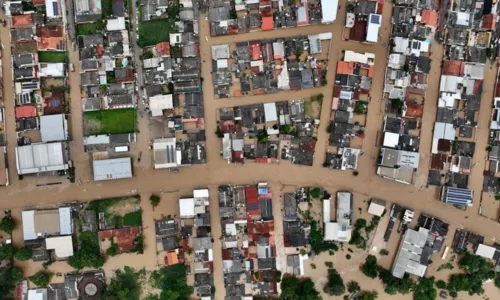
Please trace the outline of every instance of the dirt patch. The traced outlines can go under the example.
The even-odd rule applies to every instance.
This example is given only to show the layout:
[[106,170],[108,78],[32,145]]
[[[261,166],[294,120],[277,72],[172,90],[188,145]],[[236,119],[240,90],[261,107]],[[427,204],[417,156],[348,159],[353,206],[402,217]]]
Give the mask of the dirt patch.
[[100,131],[102,127],[101,122],[97,121],[98,120],[92,119],[84,118],[84,129],[85,135],[87,135],[92,132],[98,132]]
[[320,101],[305,101],[304,104],[305,115],[308,116],[313,119],[320,119],[321,107],[322,102]]
[[140,209],[140,202],[135,198],[127,198],[109,207],[107,210],[108,213],[113,215],[117,215],[124,216],[129,213],[134,212]]

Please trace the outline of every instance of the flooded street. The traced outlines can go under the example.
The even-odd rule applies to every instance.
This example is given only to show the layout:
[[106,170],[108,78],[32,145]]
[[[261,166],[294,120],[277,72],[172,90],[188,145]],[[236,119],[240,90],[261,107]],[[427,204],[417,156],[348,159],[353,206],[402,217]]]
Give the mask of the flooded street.
[[[140,194],[142,211],[145,247],[145,255],[123,254],[109,259],[103,269],[108,273],[126,265],[136,268],[156,269],[157,265],[154,219],[178,213],[178,198],[195,188],[209,187],[211,199],[210,208],[212,230],[214,239],[214,278],[216,289],[216,299],[224,299],[220,232],[221,228],[217,200],[217,186],[221,184],[248,184],[267,181],[273,193],[276,237],[278,247],[282,243],[281,194],[283,186],[322,186],[333,192],[340,190],[351,191],[357,195],[354,199],[356,207],[363,206],[362,201],[375,197],[433,215],[451,224],[453,228],[463,228],[484,235],[486,244],[500,239],[500,224],[495,220],[478,216],[491,105],[497,65],[490,69],[487,64],[478,126],[476,134],[476,149],[473,172],[470,178],[470,187],[474,192],[474,207],[464,211],[440,203],[437,197],[440,193],[436,187],[426,187],[432,139],[432,128],[436,116],[442,49],[440,45],[432,44],[432,67],[429,75],[420,146],[420,164],[415,185],[406,185],[383,179],[375,174],[379,149],[376,140],[382,126],[384,105],[382,95],[388,49],[382,45],[389,41],[392,6],[385,1],[381,31],[382,37],[378,44],[372,45],[342,40],[341,34],[344,21],[346,1],[341,1],[342,7],[334,24],[302,27],[211,38],[204,14],[200,18],[200,53],[203,61],[202,69],[205,116],[207,164],[183,168],[177,173],[152,169],[152,153],[149,149],[149,124],[141,105],[138,111],[138,125],[137,142],[133,149],[134,178],[100,183],[86,181],[92,178],[90,155],[83,150],[82,105],[81,101],[78,53],[69,45],[69,56],[76,69],[69,74],[71,93],[71,158],[76,169],[76,178],[82,180],[82,184],[71,184],[64,178],[59,178],[63,183],[59,185],[36,187],[39,178],[25,177],[22,181],[17,178],[15,153],[16,140],[10,42],[10,33],[8,27],[0,27],[0,37],[3,44],[3,66],[5,110],[7,133],[10,186],[1,188],[0,199],[0,209],[15,209],[14,216],[19,220],[22,209],[49,206],[72,201],[87,201],[136,193]],[[316,34],[323,32],[334,32],[327,75],[328,83],[325,87],[306,90],[281,92],[275,94],[223,99],[215,99],[211,76],[211,46],[225,43],[299,35]],[[243,164],[229,164],[220,157],[221,141],[216,135],[216,110],[223,107],[306,98],[319,93],[324,93],[318,138],[313,167],[294,165],[287,161],[276,164],[258,164],[250,162]],[[363,153],[358,162],[359,177],[354,177],[350,171],[337,171],[322,167],[328,140],[327,127],[331,112],[332,96],[335,72],[339,51],[346,49],[361,52],[374,53],[376,57],[375,68],[363,147]],[[332,261],[346,282],[353,279],[359,282],[364,290],[377,290],[382,299],[410,299],[410,296],[390,296],[384,293],[378,280],[371,280],[360,273],[359,265],[364,259],[363,253],[355,253],[350,261],[344,259],[345,253],[341,252],[331,258],[318,256],[318,261]],[[322,263],[317,263],[318,269],[311,269],[308,262],[306,266],[306,276],[310,276],[317,282],[324,282],[326,278],[326,266]],[[41,269],[41,264],[31,262],[19,264],[25,269],[25,275],[30,275]],[[48,270],[55,273],[71,271],[65,263],[53,263]],[[153,192],[163,197],[160,205],[153,210],[148,198]],[[14,245],[22,243],[22,230],[18,227],[14,233]],[[500,299],[497,289],[485,288],[490,297]],[[283,263],[284,253],[278,252],[278,266]],[[450,229],[446,243],[450,245],[453,233]],[[137,163],[137,156],[142,151],[141,163]],[[389,250],[397,251],[395,242]],[[467,297],[467,299],[480,299],[480,297]],[[325,299],[333,298],[323,295]]]

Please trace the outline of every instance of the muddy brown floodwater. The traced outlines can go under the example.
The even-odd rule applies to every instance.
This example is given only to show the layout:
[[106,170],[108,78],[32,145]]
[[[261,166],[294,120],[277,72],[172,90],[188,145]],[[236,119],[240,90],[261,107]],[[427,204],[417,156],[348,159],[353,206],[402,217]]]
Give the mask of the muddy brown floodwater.
[[[214,247],[216,299],[224,299],[224,288],[221,267],[220,240],[220,221],[218,217],[216,187],[221,184],[248,184],[266,180],[271,186],[275,203],[275,213],[279,214],[279,194],[282,186],[322,186],[332,191],[345,190],[354,192],[356,205],[371,197],[377,197],[433,215],[451,224],[453,228],[464,228],[484,235],[488,244],[500,238],[500,225],[496,221],[478,215],[484,158],[496,66],[487,67],[476,141],[475,167],[470,178],[470,186],[475,191],[474,207],[464,212],[442,204],[436,199],[439,192],[435,187],[426,187],[433,123],[435,119],[442,49],[439,45],[432,45],[432,66],[424,112],[421,142],[421,160],[416,185],[405,185],[382,179],[375,174],[377,155],[376,136],[382,125],[383,113],[382,91],[387,57],[387,48],[383,46],[389,39],[392,8],[389,2],[384,4],[381,42],[374,45],[343,41],[341,35],[345,13],[346,1],[342,0],[338,18],[334,24],[303,27],[212,38],[209,34],[209,28],[204,15],[200,17],[200,44],[201,58],[206,61],[202,67],[205,113],[205,124],[207,132],[207,164],[184,168],[178,173],[171,173],[166,170],[152,170],[152,154],[149,149],[149,126],[146,118],[138,117],[138,137],[132,153],[134,160],[134,178],[100,183],[91,182],[90,156],[83,151],[82,112],[80,91],[78,54],[68,46],[70,59],[76,70],[69,75],[71,91],[71,158],[76,168],[76,178],[82,180],[82,184],[69,184],[64,178],[62,184],[37,188],[36,183],[47,182],[43,177],[25,177],[21,182],[16,175],[15,150],[16,140],[10,52],[10,33],[8,28],[0,26],[0,37],[3,44],[3,68],[5,111],[7,127],[8,159],[11,185],[0,189],[0,209],[14,209],[16,219],[23,208],[45,207],[75,200],[88,201],[93,199],[139,193],[142,199],[145,251],[144,255],[125,254],[109,259],[104,268],[107,272],[127,265],[138,268],[143,266],[150,270],[157,267],[154,226],[154,218],[159,218],[164,214],[176,214],[178,193],[198,187],[210,187],[212,201],[210,206],[212,226],[216,242]],[[282,37],[304,34],[315,34],[321,32],[333,32],[332,49],[328,66],[328,85],[321,88],[256,96],[222,99],[214,99],[213,87],[210,78],[211,45],[258,39]],[[221,107],[306,98],[318,93],[324,93],[324,98],[315,159],[312,167],[294,165],[288,162],[277,164],[258,164],[230,165],[220,158],[221,142],[216,136],[216,110]],[[336,171],[322,167],[328,138],[326,128],[329,119],[336,63],[339,51],[346,49],[361,52],[370,52],[376,54],[375,75],[373,81],[362,155],[359,160],[359,176],[355,177],[349,172]],[[378,281],[368,279],[359,272],[358,268],[366,253],[356,253],[350,261],[342,259],[342,255],[336,255],[332,260],[346,281],[354,279],[361,283],[362,289],[377,290],[384,299],[408,299],[404,296],[391,296],[384,294]],[[317,283],[325,281],[326,269],[322,263],[316,263],[318,269],[313,271],[307,266],[306,275],[312,277]],[[147,199],[152,192],[162,193],[162,204],[153,211]],[[22,263],[28,276],[41,269],[41,265],[36,263]],[[54,263],[49,269],[55,273],[69,271],[65,263]],[[491,299],[500,299],[497,288],[485,287]],[[22,243],[22,230],[18,227],[14,233],[14,244]],[[276,224],[277,236],[282,235],[282,224]],[[139,152],[143,153],[141,163],[136,163]],[[392,243],[390,251],[396,251],[397,243]],[[462,299],[480,299],[467,296],[463,295]],[[329,258],[316,257],[318,261]],[[448,245],[452,238],[451,230]]]

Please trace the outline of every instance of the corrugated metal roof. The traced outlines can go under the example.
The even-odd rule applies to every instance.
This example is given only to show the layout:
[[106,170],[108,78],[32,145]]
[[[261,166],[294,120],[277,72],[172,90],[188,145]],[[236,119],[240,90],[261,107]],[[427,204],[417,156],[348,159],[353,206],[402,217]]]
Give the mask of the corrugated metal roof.
[[111,180],[128,178],[132,177],[131,157],[125,157],[123,158],[119,158],[99,160],[94,160],[93,163],[94,180],[96,181]]

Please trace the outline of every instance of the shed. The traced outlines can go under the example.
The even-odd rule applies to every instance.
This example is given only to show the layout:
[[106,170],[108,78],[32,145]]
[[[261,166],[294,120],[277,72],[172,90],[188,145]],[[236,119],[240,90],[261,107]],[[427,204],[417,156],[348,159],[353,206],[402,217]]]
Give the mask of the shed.
[[384,200],[378,199],[371,199],[370,204],[368,209],[368,213],[381,217],[384,212],[386,208],[386,203]]

